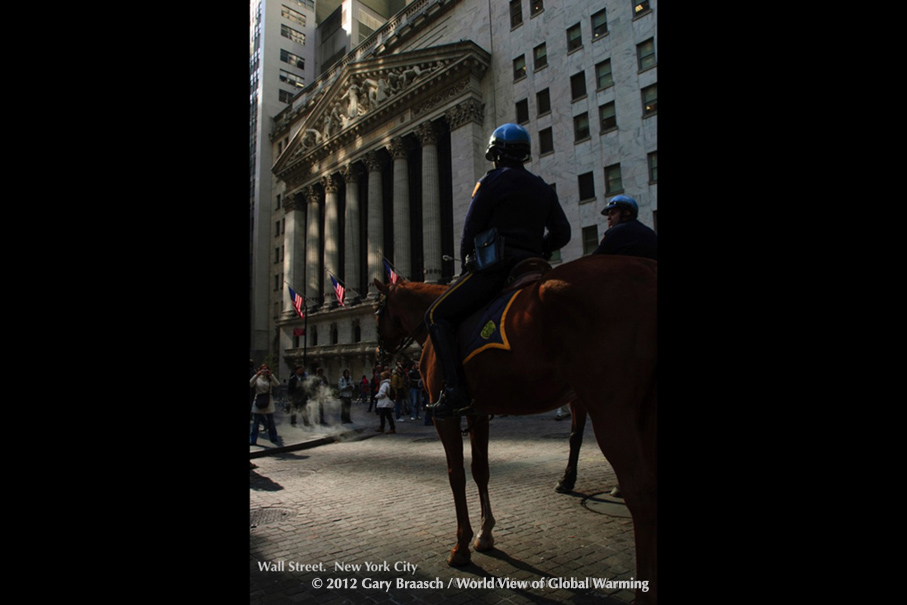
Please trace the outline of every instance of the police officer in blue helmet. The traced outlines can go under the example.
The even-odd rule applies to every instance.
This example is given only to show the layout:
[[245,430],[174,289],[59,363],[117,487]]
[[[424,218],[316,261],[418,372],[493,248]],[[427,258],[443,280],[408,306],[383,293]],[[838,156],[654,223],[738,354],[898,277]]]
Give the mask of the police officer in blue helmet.
[[599,245],[593,254],[608,254],[638,256],[657,260],[657,236],[656,232],[638,220],[638,204],[633,198],[625,195],[619,195],[612,198],[601,214],[606,216],[609,228],[605,233]]
[[429,406],[436,418],[441,419],[469,406],[471,400],[466,392],[457,348],[456,329],[458,324],[487,303],[502,289],[510,271],[520,261],[533,257],[550,259],[552,253],[568,243],[571,236],[571,228],[554,190],[539,177],[526,170],[523,164],[530,159],[531,143],[528,130],[516,124],[505,124],[494,130],[489,141],[485,157],[495,166],[476,184],[466,216],[460,244],[461,276],[426,312],[425,320],[444,380],[439,401]]

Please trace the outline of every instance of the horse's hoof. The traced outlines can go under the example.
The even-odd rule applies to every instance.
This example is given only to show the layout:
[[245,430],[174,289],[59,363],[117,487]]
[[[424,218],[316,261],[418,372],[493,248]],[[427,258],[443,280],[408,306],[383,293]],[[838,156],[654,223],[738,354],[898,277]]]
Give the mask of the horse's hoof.
[[622,494],[619,485],[615,487],[610,491],[610,496],[618,498],[622,498]]
[[559,493],[569,493],[573,491],[574,484],[567,484],[560,480],[555,487],[555,491]]
[[458,551],[453,550],[447,560],[447,562],[450,566],[459,567],[465,566],[469,564],[471,560],[471,554],[467,551],[465,555]]
[[493,536],[489,536],[486,538],[477,538],[474,544],[475,550],[480,552],[492,550],[494,547],[494,540]]

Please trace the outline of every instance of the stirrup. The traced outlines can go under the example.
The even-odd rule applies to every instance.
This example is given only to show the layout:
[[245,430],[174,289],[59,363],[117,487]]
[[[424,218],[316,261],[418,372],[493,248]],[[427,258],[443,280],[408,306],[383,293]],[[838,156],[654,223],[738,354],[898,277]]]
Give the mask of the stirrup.
[[472,399],[465,396],[461,397],[468,400],[468,404],[462,407],[454,408],[448,400],[450,399],[450,391],[445,387],[441,392],[438,402],[427,404],[425,408],[431,410],[434,416],[440,419],[459,416],[465,413],[472,409]]

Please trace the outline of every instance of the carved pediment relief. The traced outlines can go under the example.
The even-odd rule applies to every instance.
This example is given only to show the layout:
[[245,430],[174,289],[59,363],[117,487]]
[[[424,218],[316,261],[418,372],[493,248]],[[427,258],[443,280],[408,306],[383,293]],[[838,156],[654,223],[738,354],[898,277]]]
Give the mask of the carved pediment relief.
[[313,162],[348,144],[351,140],[409,109],[424,106],[427,98],[437,98],[449,89],[465,82],[472,75],[480,79],[487,69],[490,57],[488,53],[470,41],[456,43],[365,60],[347,65],[317,99],[310,103],[311,109],[302,118],[302,125],[272,169],[283,181]]

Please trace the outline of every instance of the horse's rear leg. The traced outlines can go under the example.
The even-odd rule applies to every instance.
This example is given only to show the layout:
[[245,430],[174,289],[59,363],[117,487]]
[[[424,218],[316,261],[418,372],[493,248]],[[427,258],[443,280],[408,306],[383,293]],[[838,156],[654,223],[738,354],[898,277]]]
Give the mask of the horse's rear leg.
[[575,485],[577,473],[578,458],[583,439],[583,434],[587,417],[587,413],[585,409],[576,402],[571,402],[570,405],[572,423],[569,444],[570,449],[569,454],[568,463],[563,476],[556,486],[555,490],[560,493],[564,493],[572,491]]
[[488,485],[490,476],[488,455],[489,433],[489,419],[487,415],[469,416],[468,418],[472,451],[472,463],[471,467],[473,478],[477,485],[480,499],[482,520],[480,532],[474,544],[476,551],[486,551],[492,549],[494,545],[492,530],[496,522],[491,511]]
[[457,520],[457,543],[453,548],[447,562],[453,566],[464,566],[470,562],[470,556],[469,544],[474,534],[470,525],[465,490],[466,477],[465,472],[462,435],[459,416],[443,420],[434,419],[435,426],[444,447],[448,465],[449,482],[453,493]]
[[620,412],[610,413],[600,408],[588,407],[599,446],[617,475],[621,492],[633,519],[636,553],[636,579],[647,582],[645,591],[637,589],[635,604],[642,605],[657,603],[658,584],[657,571],[657,486],[656,437],[657,419],[656,394],[657,386],[653,386],[636,406],[615,406]]

